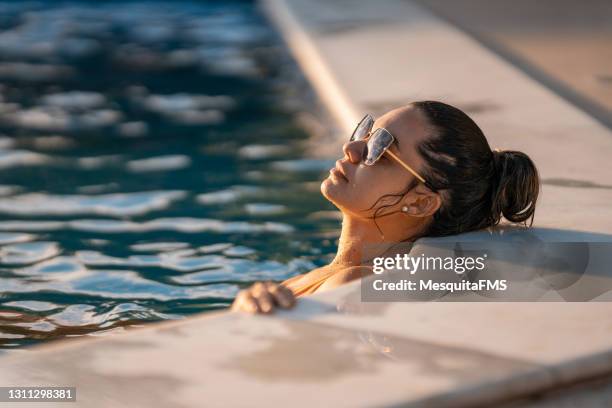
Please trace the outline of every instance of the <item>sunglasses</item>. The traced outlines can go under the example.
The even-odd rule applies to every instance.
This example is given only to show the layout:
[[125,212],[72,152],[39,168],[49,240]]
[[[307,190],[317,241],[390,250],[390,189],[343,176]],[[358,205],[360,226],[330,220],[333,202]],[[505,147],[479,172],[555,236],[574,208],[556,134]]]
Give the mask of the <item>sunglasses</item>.
[[435,190],[419,173],[407,164],[389,149],[396,140],[394,136],[385,128],[378,128],[372,132],[375,120],[371,115],[367,114],[357,125],[351,136],[350,141],[363,141],[367,139],[367,145],[366,156],[364,162],[365,165],[370,166],[374,165],[385,153],[409,172],[422,183],[433,191]]

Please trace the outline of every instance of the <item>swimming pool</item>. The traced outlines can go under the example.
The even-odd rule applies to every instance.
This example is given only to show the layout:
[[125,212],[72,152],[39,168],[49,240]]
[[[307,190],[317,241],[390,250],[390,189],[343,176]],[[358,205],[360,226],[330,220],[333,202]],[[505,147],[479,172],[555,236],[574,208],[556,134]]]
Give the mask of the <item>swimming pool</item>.
[[93,2],[32,3],[0,2],[0,348],[6,350],[66,336],[101,335],[145,322],[180,318],[194,313],[227,307],[239,289],[257,280],[282,280],[324,263],[334,254],[339,214],[319,194],[319,182],[333,161],[310,155],[303,118],[311,118],[312,97],[275,34],[266,25],[251,2],[136,2],[97,4]]

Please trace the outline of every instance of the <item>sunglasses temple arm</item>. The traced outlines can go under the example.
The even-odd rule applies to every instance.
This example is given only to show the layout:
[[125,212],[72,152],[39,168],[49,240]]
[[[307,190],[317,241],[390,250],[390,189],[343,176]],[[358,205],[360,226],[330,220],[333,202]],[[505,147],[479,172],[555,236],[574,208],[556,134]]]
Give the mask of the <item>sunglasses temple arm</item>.
[[397,156],[391,151],[386,149],[386,153],[390,155],[393,159],[401,165],[414,176],[420,181],[425,184],[427,184],[426,180],[417,173],[416,171],[406,164]]

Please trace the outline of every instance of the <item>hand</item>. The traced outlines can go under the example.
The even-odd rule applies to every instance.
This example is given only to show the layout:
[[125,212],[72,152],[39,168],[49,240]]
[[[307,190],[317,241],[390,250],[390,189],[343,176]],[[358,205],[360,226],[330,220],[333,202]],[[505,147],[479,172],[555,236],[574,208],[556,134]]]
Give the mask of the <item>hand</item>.
[[260,313],[267,314],[273,312],[276,307],[287,309],[293,307],[296,300],[293,292],[284,286],[276,283],[268,282],[257,282],[249,288],[239,292],[231,307],[232,311],[241,311],[251,313]]

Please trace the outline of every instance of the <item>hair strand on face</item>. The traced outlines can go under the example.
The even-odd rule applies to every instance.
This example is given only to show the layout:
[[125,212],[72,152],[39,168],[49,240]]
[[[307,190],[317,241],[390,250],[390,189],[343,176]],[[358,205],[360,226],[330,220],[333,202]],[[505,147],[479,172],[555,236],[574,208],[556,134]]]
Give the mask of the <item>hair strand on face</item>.
[[[395,199],[392,203],[386,204],[376,208],[372,217],[371,217],[377,229],[382,236],[385,236],[376,219],[379,217],[379,212],[381,212],[387,208],[393,207],[401,202],[402,198],[416,186],[418,182],[416,180],[412,180],[406,188],[402,192],[386,194],[378,198],[373,205],[365,210],[368,211],[373,209],[383,200],[389,198],[393,198]],[[381,215],[384,216],[391,215],[396,213],[400,211],[394,211]]]

